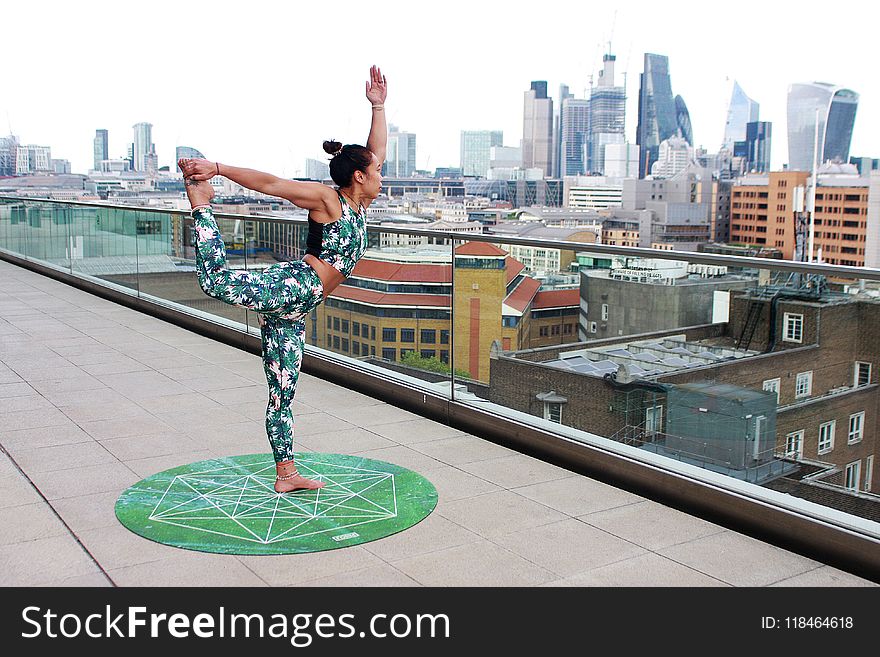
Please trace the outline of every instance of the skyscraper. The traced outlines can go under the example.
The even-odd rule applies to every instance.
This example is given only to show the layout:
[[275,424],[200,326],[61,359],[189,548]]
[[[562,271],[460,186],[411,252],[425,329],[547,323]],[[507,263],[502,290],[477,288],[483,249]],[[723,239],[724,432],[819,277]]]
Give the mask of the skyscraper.
[[558,177],[567,176],[582,175],[588,172],[590,124],[590,101],[586,99],[578,99],[570,97],[563,100],[560,112],[560,121],[561,155],[556,173]]
[[10,134],[9,136],[0,138],[0,176],[14,176],[16,173],[16,159],[19,142],[17,137]]
[[[746,160],[746,172],[766,173],[770,171],[771,165],[771,144],[772,126],[771,122],[754,121],[747,123],[744,153]],[[741,142],[735,142],[737,147]]]
[[148,155],[155,152],[155,148],[153,143],[151,134],[152,124],[145,122],[134,124],[133,159],[133,169],[136,171],[147,171]]
[[813,167],[816,121],[818,112],[819,164],[832,159],[847,163],[859,96],[856,92],[829,83],[816,82],[791,84],[788,93],[787,120],[788,124],[789,171],[811,171]]
[[540,168],[546,178],[554,174],[552,166],[553,158],[552,150],[553,124],[553,100],[547,96],[547,81],[532,81],[530,89],[524,92],[524,110],[522,148],[523,168]]
[[416,134],[400,131],[396,125],[389,125],[389,130],[386,154],[386,160],[383,166],[383,175],[394,177],[408,177],[413,175],[416,169]]
[[587,173],[604,173],[604,156],[606,144],[623,144],[625,140],[625,118],[626,96],[625,88],[616,86],[614,70],[616,57],[608,53],[603,56],[603,69],[599,74],[599,84],[591,90],[590,101],[590,127],[588,159],[586,169]]
[[657,160],[660,143],[678,133],[679,123],[676,114],[676,105],[672,95],[667,56],[645,53],[644,58],[644,71],[640,76],[639,103],[639,117],[637,131],[637,143],[640,147],[640,156],[639,177],[643,178],[651,169],[653,162]]
[[726,119],[724,136],[723,147],[732,152],[735,142],[746,141],[746,127],[748,123],[759,121],[759,104],[746,95],[738,82],[734,81]]
[[562,151],[561,109],[565,99],[575,97],[569,91],[569,86],[565,84],[560,84],[558,100],[554,105],[553,130],[553,143],[552,147],[553,151],[553,167],[554,173],[558,175],[561,171]]
[[477,130],[479,131],[461,131],[460,150],[460,164],[464,175],[486,177],[490,165],[490,155],[492,147],[503,146],[503,131]]
[[94,170],[100,171],[101,167],[101,161],[109,159],[108,136],[108,130],[104,129],[96,129],[96,132],[94,140]]
[[676,135],[682,138],[691,146],[693,146],[693,134],[691,121],[687,107],[684,100],[681,95],[676,95],[674,102],[676,117],[676,122],[677,130]]

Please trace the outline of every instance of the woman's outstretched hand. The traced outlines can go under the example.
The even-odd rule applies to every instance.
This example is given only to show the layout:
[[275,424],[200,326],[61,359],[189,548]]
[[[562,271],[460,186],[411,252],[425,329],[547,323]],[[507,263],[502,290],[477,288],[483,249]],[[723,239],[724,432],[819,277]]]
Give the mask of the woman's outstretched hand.
[[178,165],[183,173],[184,179],[189,178],[199,181],[210,180],[213,176],[218,175],[218,168],[216,163],[204,159],[192,158],[182,158],[178,160]]
[[366,96],[372,105],[382,105],[385,101],[387,93],[387,89],[386,80],[379,67],[373,65],[370,70],[370,80],[366,82]]
[[210,183],[203,180],[198,180],[188,177],[184,177],[184,183],[188,198],[193,208],[202,205],[209,205],[214,195],[214,191]]

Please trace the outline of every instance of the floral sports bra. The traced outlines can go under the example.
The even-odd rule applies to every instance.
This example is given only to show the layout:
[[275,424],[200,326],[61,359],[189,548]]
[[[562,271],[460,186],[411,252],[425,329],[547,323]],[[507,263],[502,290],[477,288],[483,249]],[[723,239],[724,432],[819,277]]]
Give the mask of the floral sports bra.
[[339,271],[343,276],[348,277],[367,248],[366,210],[361,204],[359,212],[355,212],[346,202],[342,195],[338,193],[342,209],[342,215],[339,220],[328,223],[315,222],[309,216],[308,223],[309,228],[306,253],[313,255],[326,262]]

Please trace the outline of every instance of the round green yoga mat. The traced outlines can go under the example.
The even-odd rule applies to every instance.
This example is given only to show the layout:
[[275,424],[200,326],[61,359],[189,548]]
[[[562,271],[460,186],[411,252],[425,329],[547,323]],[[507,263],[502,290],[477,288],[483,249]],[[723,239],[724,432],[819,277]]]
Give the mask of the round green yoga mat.
[[142,480],[122,493],[115,506],[117,518],[131,531],[156,542],[197,551],[249,555],[282,554],[322,551],[369,542],[399,532],[416,524],[429,515],[437,504],[437,492],[433,485],[419,474],[387,462],[339,454],[296,453],[297,469],[306,477],[326,481],[326,486],[316,491],[301,491],[281,495],[274,492],[275,466],[271,454],[254,454],[198,462],[163,471]]

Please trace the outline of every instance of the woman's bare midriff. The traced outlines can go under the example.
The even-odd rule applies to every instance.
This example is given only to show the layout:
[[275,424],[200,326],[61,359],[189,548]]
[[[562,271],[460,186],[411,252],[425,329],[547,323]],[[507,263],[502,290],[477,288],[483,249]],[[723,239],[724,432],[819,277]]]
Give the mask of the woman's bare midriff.
[[322,282],[323,290],[323,295],[325,300],[346,278],[336,269],[326,262],[311,254],[307,254],[303,257],[303,261],[313,268]]

